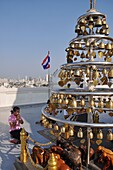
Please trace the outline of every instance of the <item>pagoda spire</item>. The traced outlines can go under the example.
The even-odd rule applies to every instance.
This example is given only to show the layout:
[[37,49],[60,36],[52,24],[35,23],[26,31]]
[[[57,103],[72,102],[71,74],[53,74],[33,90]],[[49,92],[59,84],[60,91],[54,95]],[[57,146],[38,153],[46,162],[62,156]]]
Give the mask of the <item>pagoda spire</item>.
[[95,10],[96,4],[96,0],[90,0],[90,9],[94,8]]

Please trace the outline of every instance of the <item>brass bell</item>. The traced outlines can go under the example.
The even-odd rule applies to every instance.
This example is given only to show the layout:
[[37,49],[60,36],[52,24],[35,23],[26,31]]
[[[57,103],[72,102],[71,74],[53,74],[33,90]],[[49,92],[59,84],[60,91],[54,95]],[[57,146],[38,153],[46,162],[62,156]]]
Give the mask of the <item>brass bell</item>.
[[89,23],[93,23],[93,19],[91,15],[89,18]]
[[71,49],[69,47],[64,50],[67,52]]
[[79,56],[80,56],[80,55],[79,51],[76,51],[75,50],[74,55]]
[[70,106],[76,108],[77,106],[77,102],[75,98],[73,97],[71,102],[69,104]]
[[99,115],[97,111],[94,115],[93,113],[93,123],[99,123]]
[[83,108],[85,105],[85,99],[81,99],[80,104]]
[[83,133],[82,128],[79,128],[79,130],[77,134],[78,139],[79,138],[83,138]]
[[75,44],[73,43],[71,43],[70,46],[71,48],[75,48]]
[[107,29],[105,31],[105,35],[109,35],[110,31],[111,30]]
[[106,19],[103,19],[102,21],[102,25],[106,25]]
[[109,129],[108,132],[107,136],[107,140],[111,141],[112,139],[113,141],[113,138],[112,129]]
[[88,35],[88,33],[86,29],[85,29],[83,33],[83,35]]
[[58,131],[59,129],[59,128],[58,124],[55,124],[54,126],[54,130]]
[[105,30],[106,32],[105,28],[102,27],[100,30],[100,34],[105,34]]
[[80,71],[82,70],[78,69],[75,71],[75,77],[80,77],[81,75]]
[[90,70],[88,66],[86,69],[86,72],[87,78],[90,74]]
[[81,58],[85,58],[85,55],[83,51],[81,54]]
[[76,25],[75,29],[75,33],[79,33],[80,29],[80,26],[78,25]]
[[86,112],[89,113],[93,112],[92,111],[92,109],[90,108],[86,108]]
[[79,43],[77,47],[79,49],[83,48],[82,47],[81,43]]
[[97,139],[103,139],[103,134],[101,128],[97,134]]
[[109,99],[106,103],[106,108],[108,108],[112,109],[113,107],[113,101],[112,103],[111,98],[109,98]]
[[99,16],[95,24],[95,27],[99,27],[102,26],[102,20],[100,18]]
[[103,53],[102,51],[98,51],[98,54],[99,58],[102,58],[104,54]]
[[103,69],[102,72],[105,76],[108,72],[107,69]]
[[100,42],[99,47],[100,49],[104,49],[105,48],[105,44],[102,42]]
[[108,78],[113,78],[113,69],[112,67],[108,73]]
[[41,118],[42,121],[43,119],[44,121],[45,117],[42,113]]
[[61,104],[62,104],[62,99],[60,99],[62,98],[58,99],[58,103]]
[[49,127],[51,130],[52,126],[52,123],[49,123],[48,125],[48,129]]
[[111,50],[111,44],[109,43],[105,45],[107,46],[106,47],[105,46],[106,50]]
[[97,47],[98,46],[96,41],[94,41],[93,44],[94,47]]
[[65,126],[61,127],[60,131],[61,129],[61,133],[65,133],[65,127],[63,127]]
[[74,131],[73,127],[70,127],[69,130],[69,136],[74,136]]
[[105,27],[107,30],[109,28],[108,24],[106,24]]
[[101,98],[98,103],[98,107],[101,108],[105,107],[104,106],[104,104]]
[[90,103],[89,101],[89,106],[92,107],[96,106],[95,105],[94,99],[91,99]]
[[68,98],[64,98],[62,102],[62,104],[67,105],[69,102]]
[[85,25],[87,22],[83,17],[80,21],[81,26],[82,25]]
[[83,32],[87,29],[86,28],[83,24],[81,27],[81,31]]
[[96,70],[95,73],[95,78],[99,78],[100,76],[99,72]]
[[87,39],[86,46],[87,47],[91,46],[90,45],[89,41]]
[[93,133],[91,128],[88,132],[88,138],[93,139]]

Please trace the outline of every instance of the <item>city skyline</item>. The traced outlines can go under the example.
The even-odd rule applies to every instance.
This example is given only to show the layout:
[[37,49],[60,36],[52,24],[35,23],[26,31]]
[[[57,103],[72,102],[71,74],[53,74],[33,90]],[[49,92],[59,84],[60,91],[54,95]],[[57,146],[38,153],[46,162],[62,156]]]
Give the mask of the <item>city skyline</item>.
[[[89,9],[90,5],[90,0],[82,0],[78,1],[74,0],[69,1],[69,0],[56,1],[50,0],[46,1],[32,0],[34,1],[28,0],[0,0],[0,19],[1,23],[0,30],[0,39],[1,37],[0,46],[0,60],[1,58],[0,67],[0,78],[17,78],[18,76],[21,78],[26,76],[36,77],[40,77],[38,76],[45,77],[49,70],[43,70],[41,64],[43,60],[46,56],[49,50],[50,51],[51,63],[51,67],[50,72],[53,73],[56,69],[60,67],[60,65],[66,63],[66,54],[65,50],[68,46],[70,40],[76,37],[74,30],[77,22],[78,17],[84,14]],[[107,22],[110,28],[110,36],[113,37],[113,23],[112,18],[113,10],[112,12],[113,0],[97,0],[96,7],[97,11],[101,12],[107,15]]]

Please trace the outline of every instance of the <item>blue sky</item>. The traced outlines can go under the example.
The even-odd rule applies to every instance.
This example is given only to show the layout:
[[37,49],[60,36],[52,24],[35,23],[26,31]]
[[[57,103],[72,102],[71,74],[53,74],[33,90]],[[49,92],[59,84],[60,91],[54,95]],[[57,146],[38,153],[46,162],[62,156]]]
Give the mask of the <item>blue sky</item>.
[[[66,54],[65,50],[68,46],[70,40],[76,37],[74,31],[77,20],[78,17],[86,12],[89,8],[89,0],[0,0],[0,78],[18,78],[18,77],[22,78],[26,76],[38,77],[47,74],[47,71],[42,69],[41,63],[44,58],[49,50],[51,52],[50,57],[51,55],[51,66],[50,73],[54,72],[62,64],[66,63]],[[96,9],[101,12],[107,15],[107,22],[110,27],[110,36],[113,37],[113,0],[97,0]]]

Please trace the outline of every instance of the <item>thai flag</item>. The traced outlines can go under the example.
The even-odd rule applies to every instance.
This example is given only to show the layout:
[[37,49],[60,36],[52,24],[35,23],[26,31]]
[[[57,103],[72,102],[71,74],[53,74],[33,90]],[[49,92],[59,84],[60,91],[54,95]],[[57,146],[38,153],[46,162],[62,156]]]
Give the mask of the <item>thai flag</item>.
[[48,54],[44,59],[42,63],[43,68],[46,69],[50,68],[50,60],[49,51]]

